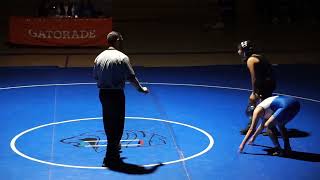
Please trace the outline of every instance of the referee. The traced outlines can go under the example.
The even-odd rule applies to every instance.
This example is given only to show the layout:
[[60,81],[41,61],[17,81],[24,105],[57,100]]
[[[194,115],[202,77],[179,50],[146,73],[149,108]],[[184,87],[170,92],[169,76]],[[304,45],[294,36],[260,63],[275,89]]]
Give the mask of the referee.
[[108,143],[105,157],[103,161],[103,167],[119,166],[122,162],[120,155],[120,140],[121,140],[124,128],[125,114],[125,96],[124,92],[125,82],[128,80],[139,91],[143,93],[148,93],[148,89],[146,87],[142,87],[135,75],[135,73],[130,63],[128,56],[121,52],[123,38],[119,32],[112,31],[107,35],[108,49],[99,54],[94,61],[93,75],[97,83],[97,87],[99,88],[99,97],[102,107],[104,128]]

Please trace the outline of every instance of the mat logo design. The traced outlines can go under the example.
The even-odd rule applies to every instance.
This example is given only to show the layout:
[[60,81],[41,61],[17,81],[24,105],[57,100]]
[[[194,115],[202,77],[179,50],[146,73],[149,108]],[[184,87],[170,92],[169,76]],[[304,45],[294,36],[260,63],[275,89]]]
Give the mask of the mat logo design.
[[[148,147],[153,146],[166,145],[167,143],[167,138],[164,136],[158,134],[140,130],[124,130],[124,132],[121,141],[121,147],[124,148],[133,148]],[[78,135],[73,136],[61,139],[60,142],[67,145],[72,145],[73,147],[82,148],[90,148],[94,150],[94,151],[98,153],[103,152],[106,150],[107,142],[105,134],[106,133],[102,130],[98,130],[100,131],[82,133]]]

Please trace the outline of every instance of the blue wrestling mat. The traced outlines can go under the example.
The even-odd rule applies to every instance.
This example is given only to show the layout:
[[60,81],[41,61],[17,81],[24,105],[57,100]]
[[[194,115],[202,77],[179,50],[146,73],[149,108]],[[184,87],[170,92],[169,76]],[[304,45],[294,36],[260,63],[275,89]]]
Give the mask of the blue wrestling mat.
[[[150,94],[140,94],[130,84],[126,85],[126,119],[125,130],[121,141],[123,162],[133,165],[128,167],[144,166],[144,168],[128,169],[121,171],[106,169],[101,167],[107,143],[102,124],[100,103],[98,97],[98,90],[91,75],[91,68],[56,68],[52,67],[32,68],[0,68],[0,116],[1,120],[0,133],[0,165],[1,179],[10,180],[29,180],[104,179],[172,179],[183,180],[200,179],[245,180],[249,179],[298,180],[320,180],[320,123],[319,119],[320,99],[319,66],[315,65],[280,65],[275,67],[278,82],[276,93],[295,97],[301,102],[301,111],[287,126],[293,153],[286,157],[270,156],[271,140],[265,136],[258,136],[255,146],[247,145],[242,155],[238,153],[238,147],[244,137],[238,132],[247,125],[248,120],[244,113],[250,92],[250,79],[246,68],[241,66],[222,66],[171,68],[150,68],[136,67],[135,70],[139,80],[150,89]],[[159,162],[164,164],[154,171],[150,169]]]

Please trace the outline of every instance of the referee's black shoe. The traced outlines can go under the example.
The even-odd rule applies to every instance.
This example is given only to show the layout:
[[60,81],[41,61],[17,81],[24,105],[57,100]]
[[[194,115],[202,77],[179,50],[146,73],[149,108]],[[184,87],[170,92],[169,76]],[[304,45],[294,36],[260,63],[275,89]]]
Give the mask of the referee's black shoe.
[[124,158],[104,158],[103,162],[102,167],[106,167],[113,168],[119,167],[124,164],[123,160],[122,159]]

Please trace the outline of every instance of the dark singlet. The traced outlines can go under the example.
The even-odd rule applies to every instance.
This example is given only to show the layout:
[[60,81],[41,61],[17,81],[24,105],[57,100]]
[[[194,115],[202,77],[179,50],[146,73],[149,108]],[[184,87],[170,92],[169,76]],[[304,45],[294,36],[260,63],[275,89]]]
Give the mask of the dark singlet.
[[[261,55],[254,54],[250,57],[254,57],[258,59],[260,63],[256,63],[254,66],[256,79],[255,86],[255,91],[260,94],[266,94],[262,91],[272,91],[267,93],[271,95],[266,95],[268,96],[271,96],[273,89],[274,91],[275,86],[275,79],[273,73],[271,64],[268,61],[265,57]],[[271,85],[274,86],[274,87],[270,87]]]

